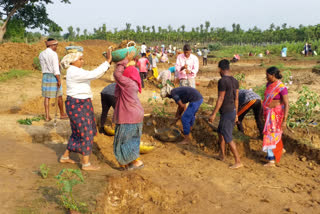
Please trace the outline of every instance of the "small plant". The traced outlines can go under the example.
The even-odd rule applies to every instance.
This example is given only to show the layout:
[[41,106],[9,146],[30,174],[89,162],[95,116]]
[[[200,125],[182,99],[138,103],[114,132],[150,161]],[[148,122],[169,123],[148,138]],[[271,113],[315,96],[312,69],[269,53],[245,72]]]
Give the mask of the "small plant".
[[0,74],[0,82],[4,82],[11,79],[16,79],[21,77],[26,76],[32,73],[32,71],[26,70],[10,70],[9,72],[5,72]]
[[234,74],[234,78],[238,80],[239,81],[244,81],[245,79],[245,74],[243,73],[239,73],[235,75]]
[[206,103],[202,103],[200,107],[201,110],[204,111],[213,111],[214,107]]
[[33,120],[34,121],[37,121],[44,120],[44,116],[37,116],[37,117],[22,119],[18,120],[17,122],[22,125],[32,125]]
[[74,186],[78,184],[82,184],[84,181],[83,175],[79,169],[62,169],[59,174],[54,177],[58,180],[57,183],[58,187],[61,194],[60,197],[62,203],[64,207],[65,208],[69,210],[78,211],[83,208],[87,206],[85,203],[79,202],[76,201],[73,196],[73,192],[72,191]]
[[254,88],[253,87],[253,91],[261,97],[261,100],[264,100],[264,94],[266,89],[266,85],[264,84],[265,85],[257,86]]
[[47,166],[45,165],[47,164],[41,164],[40,167],[40,173],[43,179],[47,178],[50,168]]
[[163,104],[159,106],[159,102],[158,99],[156,99],[152,97],[148,99],[148,103],[152,106],[152,112],[153,114],[161,117],[165,117],[170,115],[167,111],[166,113],[165,107],[168,105],[167,100],[167,98],[163,103]]
[[291,104],[290,105],[288,118],[287,123],[288,126],[292,128],[299,127],[307,128],[307,127],[310,123],[315,122],[314,117],[316,110],[320,105],[319,101],[319,95],[315,92],[311,91],[307,86],[303,86],[302,90],[299,91],[299,95],[298,99],[295,103]]
[[33,67],[38,70],[41,71],[41,67],[39,58],[38,57],[34,57],[33,62]]
[[282,77],[283,75],[282,81],[283,83],[287,83],[291,82],[292,74],[290,70],[285,70],[287,71],[282,72]]

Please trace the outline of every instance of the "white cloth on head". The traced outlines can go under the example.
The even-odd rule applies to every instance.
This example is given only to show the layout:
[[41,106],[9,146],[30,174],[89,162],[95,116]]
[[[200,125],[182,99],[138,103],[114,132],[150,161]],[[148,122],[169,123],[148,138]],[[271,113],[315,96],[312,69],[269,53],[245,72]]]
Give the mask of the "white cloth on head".
[[42,73],[48,73],[56,75],[60,75],[59,62],[58,56],[57,53],[50,48],[48,48],[46,49],[40,53],[39,58],[40,63],[42,71]]
[[82,99],[92,98],[92,94],[90,84],[91,80],[98,79],[109,69],[110,65],[107,61],[103,63],[99,66],[99,67],[92,71],[88,71],[77,67],[72,65],[68,68],[66,77],[67,89],[67,95],[73,97],[73,98]]
[[83,56],[83,53],[81,52],[77,52],[73,53],[70,53],[63,57],[62,61],[61,59],[61,64],[64,69],[68,69],[70,67],[71,63],[75,62],[76,61],[82,56]]
[[166,96],[171,95],[171,90],[174,88],[172,87],[168,84],[167,84],[161,88],[160,92],[160,96],[163,98],[168,97]]

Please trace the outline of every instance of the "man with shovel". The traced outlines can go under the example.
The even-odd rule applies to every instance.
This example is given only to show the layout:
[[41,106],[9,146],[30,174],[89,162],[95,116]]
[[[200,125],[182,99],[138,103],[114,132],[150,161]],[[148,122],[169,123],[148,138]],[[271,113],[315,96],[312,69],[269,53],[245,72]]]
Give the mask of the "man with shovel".
[[62,88],[60,74],[59,61],[58,56],[56,52],[58,44],[57,40],[50,38],[45,42],[47,48],[39,54],[39,58],[43,76],[42,79],[42,96],[46,99],[44,100],[45,114],[45,121],[50,121],[51,119],[49,112],[49,108],[50,98],[54,98],[58,99],[58,104],[60,111],[60,119],[67,119],[68,117],[66,113],[64,112],[62,94]]
[[[195,121],[195,115],[197,112],[203,101],[203,98],[199,91],[194,88],[190,87],[180,87],[172,89],[172,87],[167,83],[161,90],[161,97],[164,98],[166,97],[174,99],[178,106],[176,114],[176,119],[179,120],[180,118],[183,125],[184,139],[184,140],[178,144],[190,144],[191,141],[189,136],[192,129],[192,127]],[[189,103],[188,107],[187,107],[186,103]]]

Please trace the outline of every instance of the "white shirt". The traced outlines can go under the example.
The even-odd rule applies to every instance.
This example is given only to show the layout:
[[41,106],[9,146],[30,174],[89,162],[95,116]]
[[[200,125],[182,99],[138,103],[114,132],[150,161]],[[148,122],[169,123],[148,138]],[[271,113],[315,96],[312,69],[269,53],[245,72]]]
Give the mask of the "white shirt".
[[60,75],[59,62],[58,56],[57,53],[50,48],[47,48],[47,49],[41,52],[39,56],[40,63],[42,71],[42,73],[51,73],[55,75]]
[[92,71],[88,71],[71,65],[67,70],[66,80],[67,86],[67,95],[73,97],[73,98],[82,99],[92,98],[92,94],[90,84],[91,80],[97,79],[99,78],[109,69],[110,65],[108,62],[103,62],[99,67]]
[[146,53],[146,49],[147,49],[146,45],[141,45],[141,53]]

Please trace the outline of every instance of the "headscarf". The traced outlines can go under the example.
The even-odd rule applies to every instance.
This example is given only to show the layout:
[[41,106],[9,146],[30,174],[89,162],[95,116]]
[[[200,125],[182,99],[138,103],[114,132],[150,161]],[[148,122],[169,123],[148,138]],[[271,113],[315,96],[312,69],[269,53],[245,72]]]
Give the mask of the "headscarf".
[[47,47],[58,44],[58,41],[56,40],[52,40],[50,41],[45,41],[46,47]]
[[61,64],[64,69],[68,69],[70,67],[71,63],[75,62],[76,61],[82,56],[83,56],[83,53],[79,52],[75,52],[77,53],[70,53],[63,57],[62,61],[61,59]]
[[139,92],[141,93],[141,80],[139,72],[134,66],[129,66],[126,68],[125,69],[123,73],[123,76],[127,77],[131,79],[137,83],[139,88]]
[[171,95],[171,91],[173,88],[174,87],[170,86],[167,82],[165,86],[161,88],[160,92],[160,96],[163,98],[168,97],[166,96]]

